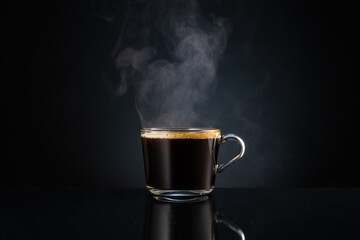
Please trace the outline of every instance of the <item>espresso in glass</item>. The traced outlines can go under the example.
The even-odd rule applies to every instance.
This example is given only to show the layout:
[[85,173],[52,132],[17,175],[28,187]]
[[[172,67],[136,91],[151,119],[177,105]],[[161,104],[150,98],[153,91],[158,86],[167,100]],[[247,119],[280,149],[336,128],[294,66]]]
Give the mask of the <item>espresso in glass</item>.
[[[221,136],[220,129],[190,128],[183,129],[159,128],[141,129],[141,134],[145,169],[146,185],[150,192],[155,195],[172,197],[177,196],[197,196],[210,193],[214,187],[216,174],[232,162],[229,162],[223,166],[218,166],[217,157],[220,143],[226,141],[226,139],[234,140],[235,135]],[[241,157],[245,148],[241,139],[241,152],[232,161],[234,161]]]

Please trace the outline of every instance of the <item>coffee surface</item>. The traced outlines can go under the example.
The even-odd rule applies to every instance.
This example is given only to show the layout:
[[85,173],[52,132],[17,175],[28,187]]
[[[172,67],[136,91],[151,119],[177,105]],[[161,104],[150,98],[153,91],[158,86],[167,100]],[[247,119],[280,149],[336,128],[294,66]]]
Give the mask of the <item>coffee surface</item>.
[[153,131],[142,133],[141,136],[145,138],[169,139],[205,139],[218,138],[222,135],[221,134],[220,130],[216,129],[213,129],[209,131],[202,132],[194,131],[196,132],[176,131],[165,131],[167,130],[161,131]]
[[186,133],[176,134],[172,133],[172,138],[168,135],[162,135],[162,137],[142,136],[142,142],[145,166],[146,183],[148,187],[165,190],[207,190],[213,188],[215,180],[217,158],[220,136],[216,137],[215,133],[196,133],[196,137],[191,137],[193,133]]

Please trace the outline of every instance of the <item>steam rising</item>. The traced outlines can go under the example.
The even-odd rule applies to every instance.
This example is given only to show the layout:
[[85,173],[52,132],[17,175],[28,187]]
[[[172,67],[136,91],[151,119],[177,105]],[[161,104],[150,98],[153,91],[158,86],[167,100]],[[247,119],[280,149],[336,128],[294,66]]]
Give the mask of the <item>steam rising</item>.
[[[119,42],[120,49],[115,49],[115,67],[120,74],[121,80],[117,93],[121,95],[125,94],[131,81],[136,90],[136,108],[143,127],[178,127],[201,126],[204,122],[200,113],[202,108],[213,95],[216,85],[216,68],[219,57],[225,49],[228,33],[224,19],[203,15],[197,1],[188,0],[175,3],[171,0],[165,7],[165,3],[149,5],[142,16],[140,23],[133,31],[142,31],[142,41],[137,40],[131,43],[128,39],[128,43]],[[134,25],[128,24],[122,32],[121,40],[130,38],[123,35],[129,33]],[[130,11],[126,22],[132,23],[132,16]],[[157,38],[152,35],[161,36]],[[151,39],[161,39],[157,41]]]

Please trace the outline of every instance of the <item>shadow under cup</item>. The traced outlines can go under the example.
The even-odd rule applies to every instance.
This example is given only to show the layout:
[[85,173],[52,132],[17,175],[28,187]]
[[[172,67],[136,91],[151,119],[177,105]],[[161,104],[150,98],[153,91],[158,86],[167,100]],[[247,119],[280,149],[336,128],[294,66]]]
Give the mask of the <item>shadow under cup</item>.
[[[208,194],[213,190],[217,173],[221,172],[225,168],[233,163],[243,155],[245,148],[243,141],[238,137],[232,134],[221,136],[220,129],[212,129],[192,128],[184,129],[154,128],[141,129],[141,133],[146,180],[146,186],[153,195],[161,197],[168,197],[172,199],[178,199],[196,197]],[[219,166],[217,160],[219,145],[227,140],[235,140],[239,142],[241,149],[238,155],[228,162]]]

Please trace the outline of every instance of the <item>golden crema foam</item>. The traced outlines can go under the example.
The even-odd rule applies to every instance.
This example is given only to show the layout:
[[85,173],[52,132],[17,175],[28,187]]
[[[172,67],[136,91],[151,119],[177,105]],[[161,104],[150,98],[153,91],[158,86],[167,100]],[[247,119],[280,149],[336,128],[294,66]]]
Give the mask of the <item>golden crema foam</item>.
[[208,132],[194,132],[168,131],[153,131],[145,132],[141,133],[141,137],[145,138],[166,139],[207,139],[220,138],[221,134],[220,130],[212,130]]

